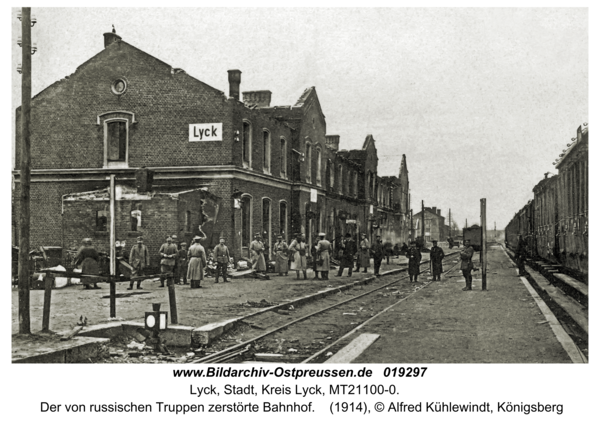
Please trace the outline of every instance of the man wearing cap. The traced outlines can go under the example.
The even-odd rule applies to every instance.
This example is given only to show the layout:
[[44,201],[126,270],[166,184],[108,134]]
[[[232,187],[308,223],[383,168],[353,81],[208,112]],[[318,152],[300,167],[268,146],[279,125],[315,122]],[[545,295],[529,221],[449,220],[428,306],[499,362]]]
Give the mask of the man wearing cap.
[[338,272],[337,276],[341,277],[345,268],[348,268],[348,277],[352,276],[353,267],[354,263],[354,254],[356,254],[356,244],[352,238],[350,232],[345,234],[346,239],[341,242],[340,248],[342,251],[342,255]]
[[[98,263],[99,255],[93,246],[91,238],[86,238],[81,242],[83,243],[82,247],[78,250],[74,265],[77,266],[81,265],[82,274],[94,275],[98,275],[99,271]],[[81,280],[84,285],[85,289],[101,289],[97,284],[96,279],[88,278],[82,275]],[[94,287],[89,287],[91,283]]]
[[408,271],[410,279],[410,282],[417,282],[418,275],[420,274],[420,264],[422,256],[420,250],[417,248],[416,241],[412,240],[410,243],[410,246],[405,256],[409,259],[408,266]]
[[219,275],[223,275],[223,281],[228,283],[227,276],[227,266],[229,262],[230,258],[230,254],[228,248],[225,244],[225,238],[221,237],[219,240],[219,244],[215,246],[213,252],[213,256],[216,261],[217,266],[215,283],[219,283]]
[[188,250],[188,257],[189,261],[187,273],[187,278],[191,284],[191,289],[201,288],[200,284],[204,276],[204,268],[207,262],[206,255],[204,248],[200,243],[203,238],[199,236],[195,236],[193,239],[193,243]]
[[[178,254],[177,246],[172,242],[172,238],[169,236],[164,244],[160,248],[159,253],[161,257],[160,266],[161,264],[161,274],[168,273],[172,273],[175,265]],[[165,276],[161,275],[160,280],[160,287],[164,287]],[[166,281],[173,281],[173,277],[168,277]]]
[[252,268],[256,270],[257,273],[266,273],[266,263],[264,257],[264,245],[262,241],[262,237],[260,233],[256,233],[255,238],[250,245],[251,256],[252,262]]
[[325,239],[326,234],[322,232],[318,234],[319,240],[316,247],[316,272],[321,272],[322,279],[328,280],[328,276],[330,268],[330,259],[331,243]]
[[361,267],[365,267],[363,273],[367,273],[367,268],[370,267],[370,243],[365,233],[362,233],[357,260],[357,267],[356,272],[359,272]]
[[461,270],[465,279],[466,285],[463,291],[468,291],[472,290],[472,277],[471,272],[473,268],[472,257],[474,253],[474,249],[470,245],[470,240],[464,240],[464,249],[460,252],[461,264]]
[[275,266],[275,271],[281,276],[285,274],[286,277],[288,274],[288,247],[287,243],[283,240],[283,236],[279,235],[277,238],[277,241],[274,246],[275,257],[276,261]]
[[[187,255],[188,251],[187,250],[187,246],[186,242],[180,242],[180,248],[178,252],[178,260],[179,276],[183,278],[183,284],[186,285],[187,283],[187,272],[188,260]],[[180,284],[180,278],[176,279],[176,283]]]
[[441,274],[443,271],[442,261],[445,256],[445,254],[441,247],[437,246],[438,242],[437,240],[432,240],[433,246],[430,251],[430,262],[432,275],[434,280],[441,281]]
[[[134,278],[143,276],[143,272],[144,268],[150,265],[150,261],[149,254],[147,247],[143,243],[143,238],[141,237],[137,237],[137,241],[136,245],[132,246],[130,253],[130,257],[129,262],[133,269],[131,276],[130,286],[129,286],[128,290],[133,290]],[[142,280],[138,278],[137,283],[137,288],[142,290],[141,285]]]
[[376,241],[372,249],[373,253],[374,263],[374,276],[380,276],[379,272],[380,268],[384,255],[384,251],[381,236],[377,235],[376,237]]

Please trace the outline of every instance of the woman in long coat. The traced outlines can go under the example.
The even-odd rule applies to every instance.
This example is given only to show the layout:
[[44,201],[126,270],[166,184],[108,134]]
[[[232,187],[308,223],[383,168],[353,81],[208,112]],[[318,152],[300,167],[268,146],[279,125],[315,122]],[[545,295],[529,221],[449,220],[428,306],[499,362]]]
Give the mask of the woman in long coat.
[[256,270],[257,272],[262,273],[266,273],[266,264],[263,253],[265,248],[260,233],[257,233],[254,239],[250,245],[251,257],[253,265],[252,268]]
[[282,276],[284,273],[286,277],[288,273],[288,246],[281,235],[277,237],[277,241],[274,246],[275,257],[276,259],[275,268],[275,272]]
[[289,251],[293,254],[293,260],[291,264],[291,270],[295,270],[297,275],[297,279],[299,279],[299,272],[302,271],[304,275],[304,279],[307,279],[307,245],[303,238],[303,236],[297,233],[296,239],[293,240],[289,247]]
[[358,259],[357,267],[356,271],[359,272],[361,267],[365,268],[364,269],[363,273],[367,273],[367,268],[370,267],[370,243],[367,238],[365,233],[361,234],[361,241],[359,246]]
[[199,242],[203,239],[197,235],[193,240],[193,243],[188,250],[188,261],[189,261],[187,273],[187,280],[191,282],[191,289],[201,288],[200,284],[204,277],[204,268],[207,262],[206,255],[204,248]]
[[320,240],[318,242],[316,250],[316,256],[317,264],[316,271],[321,273],[322,279],[328,280],[328,275],[330,268],[330,259],[331,243],[325,239],[325,233],[320,233],[319,236]]

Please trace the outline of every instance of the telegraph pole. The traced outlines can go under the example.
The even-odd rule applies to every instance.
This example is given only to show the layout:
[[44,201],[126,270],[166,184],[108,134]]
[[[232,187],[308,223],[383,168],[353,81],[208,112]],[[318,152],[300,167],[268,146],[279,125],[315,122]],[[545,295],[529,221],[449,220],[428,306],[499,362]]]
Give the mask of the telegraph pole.
[[414,240],[413,233],[414,229],[413,222],[413,211],[411,208],[410,213],[410,232],[409,243],[413,241]]
[[31,8],[23,7],[21,20],[22,28],[22,94],[21,117],[21,146],[20,169],[20,198],[19,247],[18,296],[19,306],[18,310],[19,318],[19,334],[30,334],[30,282],[29,265],[30,235],[30,184],[31,180],[30,171],[31,162],[30,155],[30,117],[31,95],[31,56],[32,52],[31,33]]
[[487,290],[487,238],[486,215],[486,199],[484,198],[480,200],[481,212],[481,229],[482,233],[481,238],[481,244],[482,278],[482,289],[483,291]]
[[110,238],[110,273],[109,277],[110,299],[110,317],[115,319],[116,315],[116,241],[116,219],[115,204],[116,198],[115,175],[111,173],[110,178]]

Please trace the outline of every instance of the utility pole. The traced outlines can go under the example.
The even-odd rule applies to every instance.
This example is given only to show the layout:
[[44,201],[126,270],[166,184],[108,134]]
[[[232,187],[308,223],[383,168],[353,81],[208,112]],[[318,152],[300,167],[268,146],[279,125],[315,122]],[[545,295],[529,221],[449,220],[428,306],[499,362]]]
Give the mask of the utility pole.
[[483,291],[487,290],[487,237],[486,214],[486,199],[484,198],[480,200],[481,212],[481,229],[482,233],[481,238],[481,251],[482,273],[482,289]]
[[452,237],[452,222],[451,213],[451,209],[449,209],[449,236]]
[[110,317],[115,319],[116,315],[116,217],[115,206],[116,198],[115,175],[111,173],[110,178],[110,238],[110,269],[109,276],[110,298]]
[[31,164],[30,153],[30,124],[31,90],[31,57],[32,53],[31,32],[31,8],[23,7],[21,20],[22,32],[22,94],[21,117],[21,146],[20,169],[20,198],[19,247],[18,296],[19,306],[18,310],[19,318],[19,334],[30,334],[30,281],[29,262],[30,240],[30,184],[31,180],[30,169]]

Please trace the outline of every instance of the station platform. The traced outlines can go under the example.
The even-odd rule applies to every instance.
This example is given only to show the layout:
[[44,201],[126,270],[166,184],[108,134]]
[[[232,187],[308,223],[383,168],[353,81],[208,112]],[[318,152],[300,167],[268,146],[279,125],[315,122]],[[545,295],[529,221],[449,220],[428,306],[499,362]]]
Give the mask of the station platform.
[[473,272],[473,291],[461,291],[466,286],[460,270],[454,270],[443,276],[441,281],[433,282],[361,329],[356,335],[369,334],[379,334],[379,338],[351,361],[357,363],[583,363],[587,360],[525,278],[518,276],[518,270],[501,245],[492,245],[488,251],[487,290],[481,290],[481,271]]

